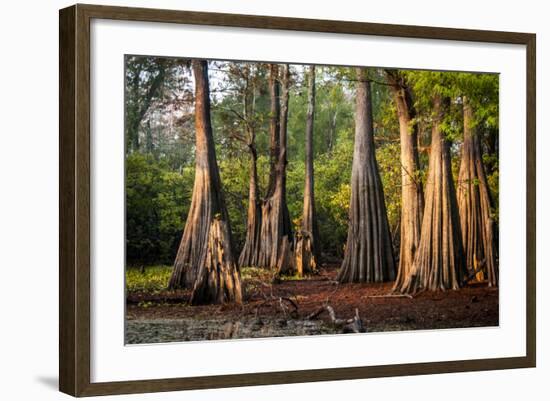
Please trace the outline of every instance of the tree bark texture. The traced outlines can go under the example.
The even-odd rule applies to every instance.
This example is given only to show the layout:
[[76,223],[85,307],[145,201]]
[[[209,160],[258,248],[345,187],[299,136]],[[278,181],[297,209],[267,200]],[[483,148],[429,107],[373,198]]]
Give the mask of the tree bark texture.
[[288,64],[284,64],[281,73],[281,101],[279,135],[280,152],[279,157],[279,164],[277,170],[277,176],[281,176],[282,186],[281,195],[283,199],[282,205],[283,211],[283,223],[284,229],[290,243],[293,244],[293,236],[290,216],[287,204],[286,193],[286,182],[287,178],[286,174],[286,170],[288,162],[287,157],[287,148],[288,144],[287,137],[288,114],[289,108],[290,71]]
[[367,79],[365,68],[357,68],[355,128],[355,136],[351,183],[351,192],[348,234],[343,263],[338,275],[338,282],[375,282],[390,281],[395,279],[395,265],[382,185],[375,156],[372,105],[370,83]]
[[464,259],[458,209],[451,167],[450,143],[442,132],[441,127],[448,99],[442,100],[439,95],[435,95],[433,101],[434,114],[428,175],[425,192],[426,196],[419,247],[416,253],[414,264],[402,286],[394,288],[398,292],[412,294],[422,290],[437,290],[458,289],[465,274]]
[[386,70],[386,75],[397,111],[400,132],[402,193],[402,197],[400,225],[400,249],[398,270],[395,285],[396,289],[402,286],[413,265],[416,252],[420,241],[422,218],[424,203],[422,184],[418,173],[420,169],[417,144],[418,140],[417,125],[412,123],[416,115],[410,90],[407,86],[404,77],[394,70]]
[[[273,188],[269,188],[267,196],[262,205],[261,243],[260,247],[259,266],[275,269],[279,271],[287,271],[287,266],[278,266],[284,236],[292,245],[292,231],[288,209],[286,201],[286,169],[287,161],[286,157],[287,141],[287,123],[289,88],[289,66],[285,65],[282,72],[282,86],[279,112],[281,114],[275,116],[279,121],[279,132],[278,139],[279,147],[279,152],[274,174]],[[271,138],[271,149],[274,149],[273,143],[277,136],[272,133]],[[273,97],[277,91],[271,91],[272,99],[272,110],[278,110],[273,105]],[[276,125],[272,121],[272,126]]]
[[241,302],[242,298],[240,274],[233,255],[232,236],[217,163],[210,117],[210,105],[207,61],[201,60],[193,60],[192,65],[195,81],[195,111],[196,155],[195,180],[190,208],[183,234],[174,264],[174,268],[169,284],[169,288],[193,288],[191,302],[195,304],[208,303]]
[[230,229],[227,222],[215,216],[210,226],[207,244],[206,259],[199,269],[196,281],[194,282],[190,303],[194,305],[199,304],[210,304],[214,303],[218,304],[230,302],[242,303],[242,291],[239,271],[233,259]]
[[239,258],[239,266],[258,266],[259,262],[261,226],[262,218],[262,207],[259,197],[257,167],[257,156],[255,147],[250,146],[250,160],[249,185],[249,198],[247,214],[247,228],[245,242]]
[[269,76],[268,81],[270,97],[270,123],[269,127],[270,147],[269,149],[270,153],[270,172],[267,190],[266,198],[271,197],[275,189],[276,174],[277,166],[280,154],[280,139],[281,107],[280,101],[281,101],[279,76],[279,66],[276,64],[269,64]]
[[482,159],[480,140],[475,130],[472,108],[467,98],[463,97],[464,137],[461,162],[458,180],[457,194],[463,243],[466,261],[466,266],[469,272],[473,273],[478,272],[476,276],[478,280],[487,279],[489,286],[498,286],[498,269],[497,254],[498,250],[495,233],[496,225],[491,214],[491,198]]
[[318,234],[318,230],[315,212],[314,185],[313,146],[313,141],[315,110],[315,66],[311,66],[309,70],[308,83],[308,103],[305,138],[305,175],[304,194],[303,213],[301,227],[301,231],[296,234],[296,270],[300,277],[304,273],[316,270],[318,257],[318,247],[317,242]]

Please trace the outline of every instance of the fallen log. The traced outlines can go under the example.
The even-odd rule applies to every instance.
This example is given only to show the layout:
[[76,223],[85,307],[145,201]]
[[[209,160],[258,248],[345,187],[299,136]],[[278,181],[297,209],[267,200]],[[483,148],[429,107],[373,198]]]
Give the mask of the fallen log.
[[355,310],[355,315],[353,319],[353,322],[347,324],[343,329],[343,333],[364,333],[366,332],[366,328],[364,326],[362,321],[359,316],[359,311],[357,307]]
[[327,312],[331,320],[331,324],[337,327],[341,328],[343,333],[362,333],[366,332],[366,328],[364,326],[362,321],[359,316],[359,312],[357,308],[355,310],[355,316],[350,319],[341,319],[337,318],[336,314],[333,308],[329,305],[324,305],[306,317],[306,320],[312,320],[318,317],[325,311]]
[[323,306],[321,307],[307,316],[306,317],[305,319],[308,320],[312,320],[319,316],[321,313],[325,311],[325,306]]
[[[269,305],[274,303],[278,305],[285,317],[289,315],[295,319],[298,315],[298,304],[291,299],[287,297],[279,297],[271,296],[269,297],[265,297],[264,301],[257,306],[255,312],[255,317],[258,318],[260,314],[260,311],[264,306]],[[294,309],[288,313],[288,308],[285,304],[286,301]]]

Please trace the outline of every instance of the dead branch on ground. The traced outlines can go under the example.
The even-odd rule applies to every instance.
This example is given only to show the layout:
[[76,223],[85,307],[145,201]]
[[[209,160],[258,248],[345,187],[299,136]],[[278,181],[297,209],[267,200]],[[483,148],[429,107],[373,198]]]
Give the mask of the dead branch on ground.
[[334,309],[329,305],[324,305],[306,317],[306,320],[312,320],[316,318],[321,315],[324,311],[328,312],[331,322],[331,324],[341,329],[343,333],[362,333],[366,332],[366,328],[364,326],[362,321],[359,316],[359,311],[357,307],[355,310],[355,316],[350,319],[341,319],[337,318]]
[[367,297],[369,298],[406,298],[413,299],[413,296],[409,294],[384,294],[380,295],[371,295]]

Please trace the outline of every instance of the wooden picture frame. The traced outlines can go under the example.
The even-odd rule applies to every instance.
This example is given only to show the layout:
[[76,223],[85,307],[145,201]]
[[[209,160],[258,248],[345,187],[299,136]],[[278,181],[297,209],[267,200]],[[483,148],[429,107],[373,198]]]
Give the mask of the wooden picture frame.
[[[536,39],[535,34],[381,24],[259,16],[86,5],[74,5],[60,11],[60,65],[59,74],[60,102],[59,106],[60,136],[60,201],[59,206],[60,226],[59,359],[59,387],[62,392],[75,396],[87,396],[259,385],[367,378],[534,367],[536,362],[535,252],[536,246],[535,208],[536,146],[535,60]],[[527,92],[526,145],[527,152],[526,163],[527,206],[526,225],[526,356],[390,365],[254,373],[225,375],[92,383],[90,379],[91,347],[90,320],[90,57],[90,21],[95,18],[102,19],[216,26],[399,37],[406,38],[483,42],[524,45],[526,49]]]

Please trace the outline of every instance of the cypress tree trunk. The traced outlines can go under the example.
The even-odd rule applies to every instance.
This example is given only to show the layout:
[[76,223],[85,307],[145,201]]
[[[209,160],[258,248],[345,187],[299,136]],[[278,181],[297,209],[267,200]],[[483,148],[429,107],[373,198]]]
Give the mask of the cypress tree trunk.
[[279,99],[274,97],[278,94],[276,79],[273,75],[275,68],[270,68],[271,106],[272,113],[271,117],[270,150],[279,149],[277,162],[270,174],[270,181],[267,196],[262,205],[261,242],[258,266],[276,269],[281,272],[285,272],[293,268],[290,262],[280,265],[281,260],[292,262],[292,258],[281,258],[282,248],[291,249],[287,245],[292,243],[292,234],[289,214],[286,199],[286,175],[287,121],[289,89],[289,68],[286,64],[283,69],[281,98],[279,108]]
[[433,98],[434,117],[432,131],[429,168],[426,186],[426,198],[419,247],[415,257],[414,264],[402,286],[394,288],[396,291],[404,293],[415,293],[421,290],[435,290],[458,289],[465,273],[464,262],[464,254],[462,246],[460,224],[456,197],[451,168],[450,144],[441,131],[441,125],[445,110],[442,99],[437,95]]
[[491,215],[491,198],[482,159],[480,141],[479,137],[475,131],[472,108],[465,96],[463,100],[464,124],[464,139],[458,181],[457,194],[462,234],[462,241],[465,253],[467,269],[480,280],[487,278],[488,286],[498,286],[497,246],[495,232],[495,223]]
[[314,118],[315,104],[315,66],[310,66],[308,81],[308,104],[305,139],[305,176],[304,195],[303,212],[301,230],[296,236],[296,270],[300,277],[303,273],[313,271],[316,269],[318,257],[318,247],[317,243],[318,233],[317,223],[315,214],[314,193],[313,147]]
[[285,234],[291,244],[293,241],[293,236],[292,229],[286,196],[286,168],[288,163],[287,156],[287,129],[288,121],[289,99],[290,73],[289,65],[285,64],[283,67],[281,79],[282,84],[281,89],[281,107],[279,141],[280,145],[279,164],[277,171],[277,175],[281,177],[282,185],[281,195],[282,199],[283,221],[284,236]]
[[280,130],[281,114],[280,97],[279,68],[277,64],[269,64],[269,78],[268,82],[270,95],[270,125],[269,129],[270,145],[270,172],[266,197],[267,198],[271,197],[275,188],[277,165],[280,153]]
[[355,137],[352,170],[348,234],[344,258],[338,277],[339,282],[379,282],[395,279],[395,266],[385,204],[384,195],[375,155],[373,131],[373,120],[370,84],[366,76],[366,68],[357,68],[355,131]]
[[257,167],[257,153],[255,145],[255,131],[254,124],[249,123],[249,118],[253,118],[255,110],[255,88],[252,89],[252,97],[251,114],[248,110],[248,103],[247,99],[248,93],[248,81],[244,95],[244,125],[248,140],[247,144],[250,157],[249,188],[249,199],[247,215],[247,227],[245,243],[239,258],[239,266],[257,266],[259,262],[261,223],[261,205],[259,197]]
[[251,144],[250,149],[250,157],[251,161],[249,177],[249,198],[247,216],[247,227],[245,243],[239,258],[239,266],[258,266],[259,262],[261,225],[261,204],[258,195],[257,160],[257,155],[255,147]]
[[397,110],[400,132],[402,191],[402,197],[400,227],[400,249],[398,271],[394,288],[398,288],[402,286],[412,267],[420,238],[424,202],[422,186],[419,175],[419,160],[417,144],[418,137],[416,124],[411,124],[411,120],[416,116],[411,94],[403,77],[396,70],[386,70],[386,74]]
[[195,181],[190,209],[182,238],[174,264],[174,269],[169,284],[169,288],[192,288],[191,304],[207,303],[242,302],[240,274],[233,257],[233,247],[230,226],[222,189],[216,157],[210,117],[210,106],[207,62],[203,60],[193,60],[192,64],[195,81],[195,110],[196,156]]

